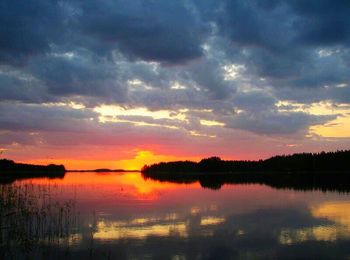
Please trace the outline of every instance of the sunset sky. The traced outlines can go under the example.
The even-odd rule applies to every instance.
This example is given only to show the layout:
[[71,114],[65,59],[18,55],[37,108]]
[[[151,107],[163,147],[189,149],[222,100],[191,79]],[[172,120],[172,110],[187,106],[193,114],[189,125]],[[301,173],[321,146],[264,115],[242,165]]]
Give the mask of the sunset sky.
[[175,1],[153,0],[19,0],[1,0],[0,7],[0,157],[28,163],[62,163],[69,169],[117,168],[138,169],[143,165],[160,161],[195,159],[216,155],[226,159],[257,159],[279,154],[350,149],[350,0],[181,0]]

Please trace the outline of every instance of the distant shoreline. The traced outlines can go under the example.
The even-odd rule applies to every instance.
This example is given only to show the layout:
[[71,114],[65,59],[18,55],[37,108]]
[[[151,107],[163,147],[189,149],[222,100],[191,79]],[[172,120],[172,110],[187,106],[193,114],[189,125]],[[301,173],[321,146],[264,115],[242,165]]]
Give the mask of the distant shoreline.
[[132,170],[116,169],[94,169],[92,170],[66,170],[66,172],[83,172],[81,173],[88,172],[93,172],[98,173],[109,172],[113,173],[114,172],[140,172],[140,170]]
[[350,191],[350,150],[342,151],[333,152],[309,153],[275,156],[265,160],[253,161],[242,161],[222,160],[218,157],[212,157],[203,159],[199,162],[186,161],[162,162],[148,166],[147,164],[140,170],[109,169],[103,168],[88,170],[66,170],[64,165],[37,165],[17,163],[11,160],[3,159],[0,160],[0,178],[2,183],[6,178],[6,182],[20,179],[41,177],[56,178],[63,178],[66,172],[73,172],[86,173],[90,172],[99,173],[110,173],[141,172],[144,178],[163,181],[186,183],[198,181],[209,187],[215,187],[220,186],[226,183],[274,183],[282,186],[288,182],[292,183],[299,186],[304,184],[313,185],[325,185],[329,182]]
[[67,172],[72,172],[87,173],[91,172],[96,173],[117,173],[136,172],[140,172],[140,170],[135,170],[113,169],[105,169],[105,168],[89,170],[67,170],[64,165],[57,165],[53,164],[45,165],[37,165],[31,164],[17,163],[12,160],[4,159],[0,159],[0,184],[6,184],[11,183],[17,180],[27,179],[34,178],[63,178]]

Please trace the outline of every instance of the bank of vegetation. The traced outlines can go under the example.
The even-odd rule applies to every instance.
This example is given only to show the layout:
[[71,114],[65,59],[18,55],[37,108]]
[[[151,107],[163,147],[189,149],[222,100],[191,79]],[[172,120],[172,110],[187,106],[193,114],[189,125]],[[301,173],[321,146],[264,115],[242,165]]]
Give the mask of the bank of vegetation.
[[59,178],[63,178],[66,172],[65,166],[61,165],[57,165],[53,164],[47,165],[37,165],[17,163],[11,160],[1,159],[0,162],[0,183],[9,183],[13,181],[18,179],[22,179],[38,177]]
[[196,162],[189,161],[163,162],[151,165],[147,165],[142,168],[142,174],[144,178],[162,181],[182,183],[191,183],[199,181],[202,187],[217,189],[221,188],[225,184],[265,184],[277,188],[287,188],[299,190],[320,190],[327,191],[334,190],[346,192],[350,192],[350,151],[341,151],[314,153],[303,153],[288,155],[275,156],[265,160],[251,161],[242,161],[222,160],[218,157],[212,157]]

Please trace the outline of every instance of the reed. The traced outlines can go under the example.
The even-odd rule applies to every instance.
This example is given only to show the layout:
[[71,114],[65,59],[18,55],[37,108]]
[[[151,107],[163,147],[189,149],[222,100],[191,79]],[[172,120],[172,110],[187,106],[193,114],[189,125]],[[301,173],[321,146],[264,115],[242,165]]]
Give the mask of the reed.
[[44,248],[51,250],[55,249],[69,248],[70,244],[75,240],[79,230],[79,224],[78,215],[75,209],[75,201],[73,200],[62,202],[53,199],[51,195],[51,187],[47,185],[36,186],[29,184],[0,185],[0,259],[35,258],[36,254],[43,251]]

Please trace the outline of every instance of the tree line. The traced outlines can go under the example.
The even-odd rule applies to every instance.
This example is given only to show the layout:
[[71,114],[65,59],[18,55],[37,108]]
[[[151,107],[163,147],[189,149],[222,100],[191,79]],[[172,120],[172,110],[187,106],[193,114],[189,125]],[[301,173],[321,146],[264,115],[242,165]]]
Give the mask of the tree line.
[[64,177],[66,170],[63,165],[58,165],[52,164],[44,166],[45,165],[37,165],[17,163],[11,160],[4,159],[0,159],[0,183],[4,181],[3,179],[9,178],[12,180],[23,178],[38,177]]
[[203,159],[199,162],[187,161],[163,162],[151,165],[146,165],[140,170],[144,173],[207,173],[222,172],[226,173],[231,172],[255,172],[278,171],[343,171],[350,170],[350,150],[341,150],[333,152],[307,153],[300,153],[289,155],[279,155],[263,160],[254,161],[244,160],[223,160],[219,157],[216,156]]

